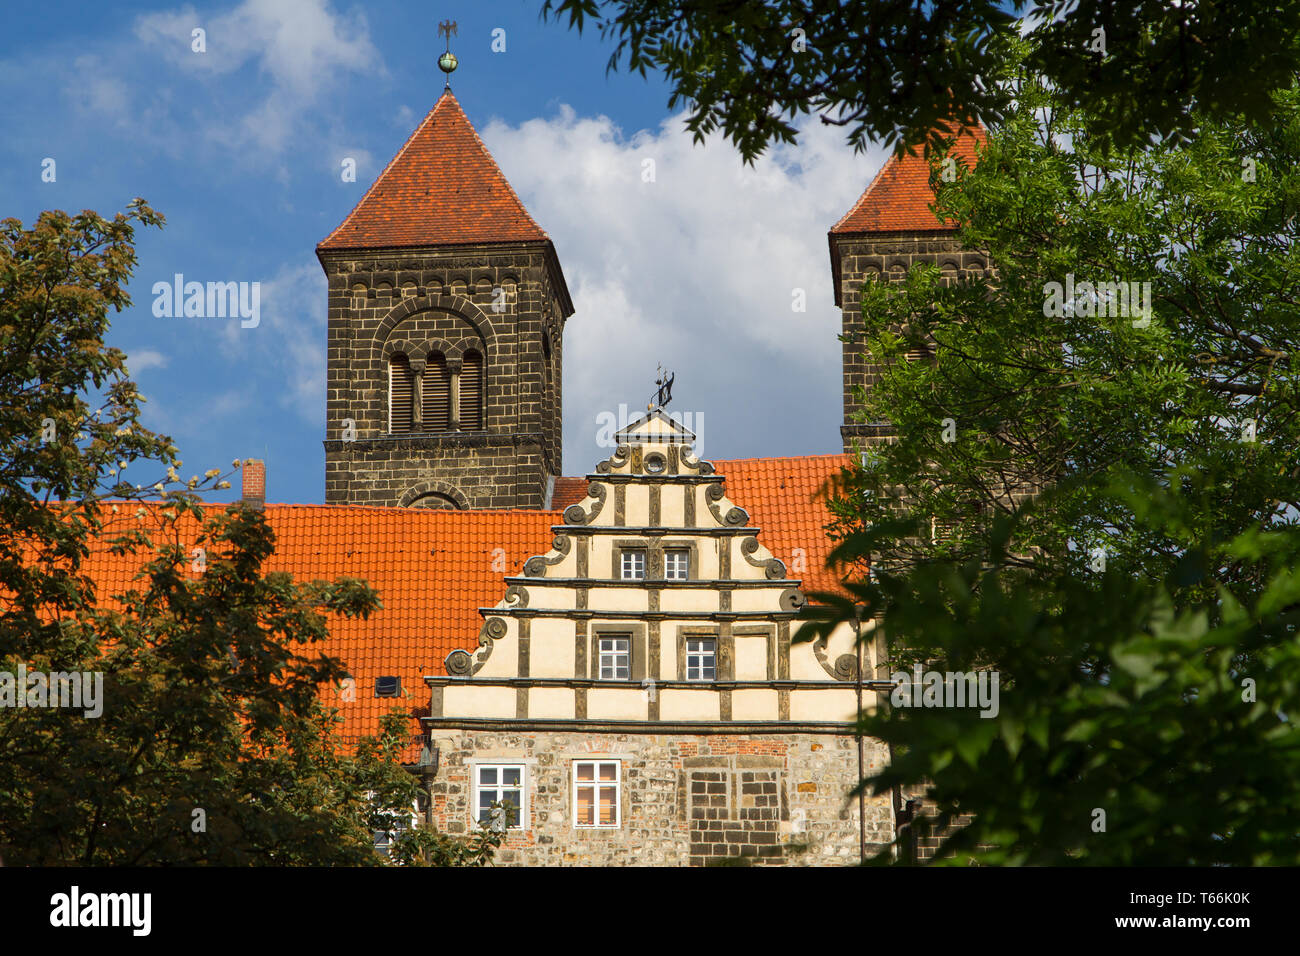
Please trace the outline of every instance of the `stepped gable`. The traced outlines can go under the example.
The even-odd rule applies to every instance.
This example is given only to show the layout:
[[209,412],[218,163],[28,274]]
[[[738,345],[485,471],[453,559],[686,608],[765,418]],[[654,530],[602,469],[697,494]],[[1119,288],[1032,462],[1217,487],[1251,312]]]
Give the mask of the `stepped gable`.
[[[530,509],[463,511],[267,503],[262,511],[276,534],[276,548],[263,570],[290,572],[298,581],[331,580],[343,575],[365,579],[379,592],[384,606],[365,620],[329,615],[330,634],[322,651],[345,660],[355,680],[351,701],[338,690],[325,693],[326,704],[340,709],[345,740],[377,732],[380,716],[397,706],[419,716],[427,707],[422,678],[429,674],[444,674],[447,653],[473,639],[483,623],[479,609],[496,604],[505,588],[505,577],[520,575],[528,557],[548,552],[554,536],[553,527],[564,523],[562,510],[541,511]],[[748,511],[770,553],[788,565],[796,563],[796,547],[806,551],[806,572],[794,573],[806,591],[838,590],[839,578],[824,565],[832,544],[820,529],[831,520],[824,502],[815,497],[823,484],[852,460],[847,454],[769,459],[717,460],[712,463],[731,500]],[[101,606],[122,609],[112,595],[145,586],[134,577],[153,554],[113,555],[109,541],[130,528],[159,532],[161,504],[123,503],[108,518],[82,569],[95,582]],[[404,696],[398,698],[375,698],[375,677],[399,676]],[[587,477],[557,480],[573,504],[586,499]],[[198,537],[198,524],[188,518],[181,521],[179,539],[188,543]],[[226,506],[204,506],[210,515]],[[403,758],[414,759],[418,746]]]

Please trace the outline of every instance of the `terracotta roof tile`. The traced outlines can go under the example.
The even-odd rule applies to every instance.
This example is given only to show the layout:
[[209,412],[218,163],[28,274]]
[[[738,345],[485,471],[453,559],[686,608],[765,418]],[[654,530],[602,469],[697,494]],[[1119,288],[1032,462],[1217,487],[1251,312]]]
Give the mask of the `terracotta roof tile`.
[[341,225],[317,246],[318,251],[482,243],[549,241],[546,233],[531,218],[449,89],[441,97]]
[[[355,681],[352,701],[336,690],[325,695],[327,704],[338,707],[345,720],[345,739],[376,732],[380,715],[397,706],[419,715],[428,707],[422,676],[445,673],[442,661],[453,648],[473,649],[482,621],[477,608],[494,606],[504,595],[504,576],[520,574],[525,560],[550,549],[553,525],[563,523],[560,511],[451,511],[370,507],[266,504],[265,514],[276,535],[276,549],[264,569],[288,571],[299,581],[330,580],[343,575],[363,578],[379,592],[384,606],[364,621],[330,615],[330,634],[322,650],[345,661]],[[786,564],[791,577],[802,579],[804,590],[835,590],[839,576],[823,567],[831,546],[822,530],[831,518],[817,495],[826,481],[852,460],[847,454],[803,457],[714,461],[731,501],[748,511],[762,543]],[[131,589],[131,579],[147,558],[109,554],[107,538],[138,521],[157,522],[156,505],[145,506],[145,518],[136,519],[137,504],[125,504],[85,563],[85,572],[96,582],[103,606],[115,606],[109,595]],[[403,698],[375,698],[373,681],[381,675],[401,678]],[[556,503],[585,490],[587,478],[560,478],[556,484]],[[182,540],[194,540],[198,525],[188,520],[180,528]],[[409,747],[405,758],[413,761],[419,747]],[[212,504],[209,514],[225,507]]]
[[581,502],[586,496],[586,490],[588,486],[588,479],[581,477],[557,477],[555,481],[551,504],[552,509],[561,512],[570,505]]
[[[929,182],[930,166],[918,147],[900,157],[891,154],[879,172],[854,205],[830,231],[831,236],[879,232],[948,231],[953,223],[939,220],[930,207],[935,198]],[[977,144],[982,146],[987,140],[987,132],[981,127],[963,130],[956,138],[950,156],[967,166],[975,164]]]
[[[718,473],[724,477],[727,497],[750,514],[750,524],[759,528],[758,540],[787,566],[788,577],[801,579],[803,591],[839,591],[841,574],[825,565],[833,545],[824,532],[832,517],[825,503],[825,485],[854,459],[850,454],[723,460],[713,462]],[[802,571],[797,563],[801,557],[805,565]]]

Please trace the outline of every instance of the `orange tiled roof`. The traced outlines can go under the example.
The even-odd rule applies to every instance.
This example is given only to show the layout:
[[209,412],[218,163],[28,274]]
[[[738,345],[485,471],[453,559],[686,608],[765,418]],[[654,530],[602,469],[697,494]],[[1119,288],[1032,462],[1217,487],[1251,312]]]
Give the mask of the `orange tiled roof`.
[[[851,234],[903,231],[944,231],[953,228],[952,222],[939,220],[929,206],[936,199],[929,183],[930,167],[919,147],[899,157],[891,154],[879,172],[854,205],[830,231],[831,236]],[[959,132],[949,155],[968,167],[976,162],[976,146],[986,143],[988,134],[981,126]]]
[[317,246],[318,251],[328,250],[533,241],[549,241],[547,235],[530,216],[450,91],[446,91],[341,225]]
[[[345,737],[356,737],[377,731],[379,717],[395,706],[416,710],[427,709],[423,675],[443,672],[442,660],[454,647],[474,647],[481,623],[477,608],[497,604],[504,592],[503,575],[520,573],[527,558],[550,547],[551,526],[563,520],[558,513],[537,511],[450,511],[365,507],[266,504],[264,513],[276,536],[276,548],[263,569],[287,571],[300,581],[331,580],[340,576],[361,577],[379,592],[383,607],[364,620],[329,615],[330,634],[322,651],[345,660],[355,681],[355,700],[344,700],[342,692],[326,695],[326,703],[339,708],[345,719]],[[113,556],[105,545],[92,551],[84,570],[96,583],[102,605],[117,605],[107,597],[134,587],[130,579],[149,556]],[[391,675],[401,677],[404,698],[375,698],[374,678]],[[122,515],[112,526],[118,529],[135,521],[136,504],[122,506]],[[155,505],[145,506],[149,530],[156,530]],[[182,525],[182,535],[195,536],[197,527],[191,520]],[[219,511],[225,506],[211,505],[207,512]]]
[[[824,499],[823,486],[854,460],[850,454],[796,457],[714,460],[715,469],[726,479],[726,497],[749,513],[751,525],[759,528],[759,541],[787,566],[787,576],[800,579],[803,591],[838,591],[841,576],[826,566],[826,560],[833,546],[823,530],[832,520]],[[807,568],[800,572],[795,571],[796,549],[804,549]]]
[[[345,661],[355,681],[355,699],[346,701],[340,692],[326,693],[326,703],[338,707],[346,722],[344,735],[352,739],[376,732],[380,716],[396,706],[420,714],[428,708],[422,676],[445,673],[443,661],[451,649],[474,649],[482,620],[477,608],[494,606],[505,594],[504,576],[520,574],[525,560],[550,548],[553,526],[564,521],[559,510],[453,511],[352,506],[266,504],[264,513],[276,536],[276,549],[263,569],[290,572],[298,581],[331,580],[340,576],[361,577],[379,592],[384,607],[363,620],[330,615],[330,635],[321,649]],[[713,462],[725,481],[729,499],[750,512],[751,524],[760,528],[759,540],[787,565],[791,577],[802,578],[804,590],[835,590],[838,578],[823,567],[831,546],[822,530],[831,518],[817,495],[823,484],[852,460],[847,454]],[[130,581],[149,556],[114,556],[106,543],[92,549],[83,569],[96,583],[102,605],[117,605],[109,596],[138,586]],[[158,504],[146,505],[144,518],[136,519],[137,504],[128,504],[106,529],[102,542],[139,520],[156,530]],[[373,681],[380,676],[401,677],[403,698],[375,698]],[[557,479],[557,497],[561,487],[586,489],[587,478]],[[181,524],[180,535],[193,541],[198,525],[190,520]],[[806,552],[806,571],[795,570],[796,548]],[[413,761],[417,746],[404,755]],[[209,505],[208,514],[225,506]]]

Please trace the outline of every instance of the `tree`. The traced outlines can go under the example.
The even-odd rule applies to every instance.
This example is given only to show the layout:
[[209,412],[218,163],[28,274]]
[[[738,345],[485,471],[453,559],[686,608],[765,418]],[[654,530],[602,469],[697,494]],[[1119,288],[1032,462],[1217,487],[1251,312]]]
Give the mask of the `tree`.
[[[130,305],[125,286],[134,264],[134,225],[162,225],[162,218],[140,200],[110,222],[92,213],[45,212],[30,231],[11,218],[0,229],[0,666],[0,855],[11,864],[139,865],[160,863],[268,864],[375,863],[372,830],[415,799],[417,784],[399,763],[404,717],[387,721],[379,738],[349,748],[339,739],[337,716],[321,705],[320,692],[346,675],[344,663],[319,652],[331,615],[367,615],[379,596],[362,581],[302,582],[262,569],[274,548],[274,535],[262,512],[237,504],[226,509],[203,507],[199,492],[223,482],[218,469],[181,481],[176,447],[139,424],[141,397],[128,375],[123,353],[103,345],[110,312]],[[135,559],[141,572],[122,594],[101,593],[84,568],[93,548]],[[132,486],[123,475],[156,467],[157,481]],[[192,561],[193,545],[207,552],[198,569]]]
[[[975,822],[949,835],[946,851],[994,863],[1296,863],[1300,848],[1284,819],[1299,810],[1295,580],[1300,467],[1300,405],[1294,363],[1300,278],[1294,218],[1300,133],[1300,92],[1294,87],[1273,95],[1274,126],[1197,116],[1198,136],[1191,143],[1118,152],[1090,134],[1091,122],[1032,72],[1032,37],[1004,76],[1017,104],[974,167],[947,183],[935,158],[936,211],[957,221],[962,246],[987,250],[995,278],[947,283],[932,269],[917,267],[900,283],[863,287],[864,347],[885,369],[864,400],[867,417],[890,424],[893,439],[865,451],[863,466],[849,470],[836,500],[838,559],[876,558],[871,580],[851,585],[852,600],[821,596],[844,621],[857,603],[870,606],[891,650],[891,669],[999,674],[1002,706],[994,718],[961,708],[894,706],[863,719],[862,727],[897,748],[892,766],[864,783],[877,794],[895,786],[926,788],[945,826],[970,813]],[[930,361],[904,361],[908,349],[932,348]]]
[[[1033,578],[999,560],[1015,519],[1001,518],[990,536],[991,560],[932,564],[903,575],[883,574],[856,595],[881,609],[886,638],[897,653],[893,669],[907,674],[914,661],[936,673],[961,674],[984,670],[998,677],[990,708],[925,706],[917,685],[859,721],[862,733],[888,742],[895,759],[859,786],[873,795],[924,790],[931,813],[914,821],[919,833],[943,837],[937,861],[957,865],[1297,865],[1300,849],[1294,821],[1300,810],[1300,732],[1293,719],[1300,700],[1300,532],[1251,530],[1227,541],[1210,536],[1199,542],[1168,581],[1146,579],[1114,567],[1090,578],[1062,571],[1053,579]],[[1142,524],[1179,528],[1195,520],[1200,478],[1190,471],[1167,483],[1117,483],[1110,493],[1126,500]],[[1215,600],[1179,608],[1173,595],[1224,561],[1252,568],[1264,587],[1240,603],[1222,586]]]
[[[1085,574],[1111,562],[1161,580],[1186,546],[1162,528],[1137,526],[1126,503],[1105,493],[1112,472],[1159,480],[1172,468],[1194,463],[1215,490],[1196,528],[1215,527],[1225,540],[1250,529],[1290,525],[1300,502],[1300,394],[1293,361],[1300,342],[1300,263],[1296,256],[1295,196],[1300,195],[1300,95],[1293,89],[1274,97],[1279,124],[1262,132],[1246,123],[1204,124],[1195,142],[1116,154],[1088,135],[1086,122],[1022,64],[1010,68],[1019,104],[976,165],[950,182],[936,174],[937,211],[958,221],[962,246],[986,250],[997,273],[992,287],[974,279],[949,286],[934,269],[914,268],[903,284],[863,284],[864,347],[886,370],[864,398],[867,419],[892,423],[894,440],[871,449],[837,508],[849,527],[870,527],[901,515],[945,530],[937,543],[927,535],[891,543],[891,559],[909,565],[941,555],[967,558],[984,545],[979,536],[995,514],[1012,512],[1022,492],[1054,485],[1058,492],[1017,525],[1010,561],[1042,571],[1067,567]],[[901,361],[906,351],[924,346],[933,351],[934,361]],[[1216,578],[1253,587],[1231,563]]]
[[869,139],[912,144],[931,136],[944,120],[998,124],[1013,109],[1014,97],[998,83],[1000,65],[1024,24],[1041,40],[1028,63],[1071,106],[1086,111],[1092,133],[1128,147],[1155,137],[1183,138],[1196,130],[1195,110],[1216,120],[1240,114],[1266,128],[1271,118],[1271,92],[1288,87],[1300,66],[1300,8],[1248,0],[1231,4],[1166,2],[1162,0],[1075,0],[1038,3],[961,0],[923,4],[902,0],[845,3],[838,0],[545,0],[541,15],[582,31],[589,23],[617,42],[608,64],[642,74],[660,70],[673,88],[669,108],[690,105],[688,127],[699,139],[720,129],[750,162],[773,142],[794,142],[794,118],[815,111],[824,122],[847,127],[851,143],[861,149]]

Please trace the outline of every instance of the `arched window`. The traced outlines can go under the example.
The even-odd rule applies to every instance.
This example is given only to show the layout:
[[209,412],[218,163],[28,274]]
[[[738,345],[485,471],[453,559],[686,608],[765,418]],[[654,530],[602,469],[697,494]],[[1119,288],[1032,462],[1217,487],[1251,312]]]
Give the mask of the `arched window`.
[[457,503],[450,497],[441,493],[429,492],[415,499],[408,507],[435,510],[459,510]]
[[451,413],[450,388],[450,377],[444,357],[439,353],[430,356],[426,363],[422,385],[422,420],[424,429],[428,431],[444,431],[450,428]]
[[484,368],[483,357],[477,350],[465,353],[460,377],[459,394],[460,399],[459,418],[461,428],[468,430],[483,429],[483,390]]
[[390,357],[389,364],[389,433],[411,432],[412,428],[414,392],[414,376],[406,355],[399,353]]

